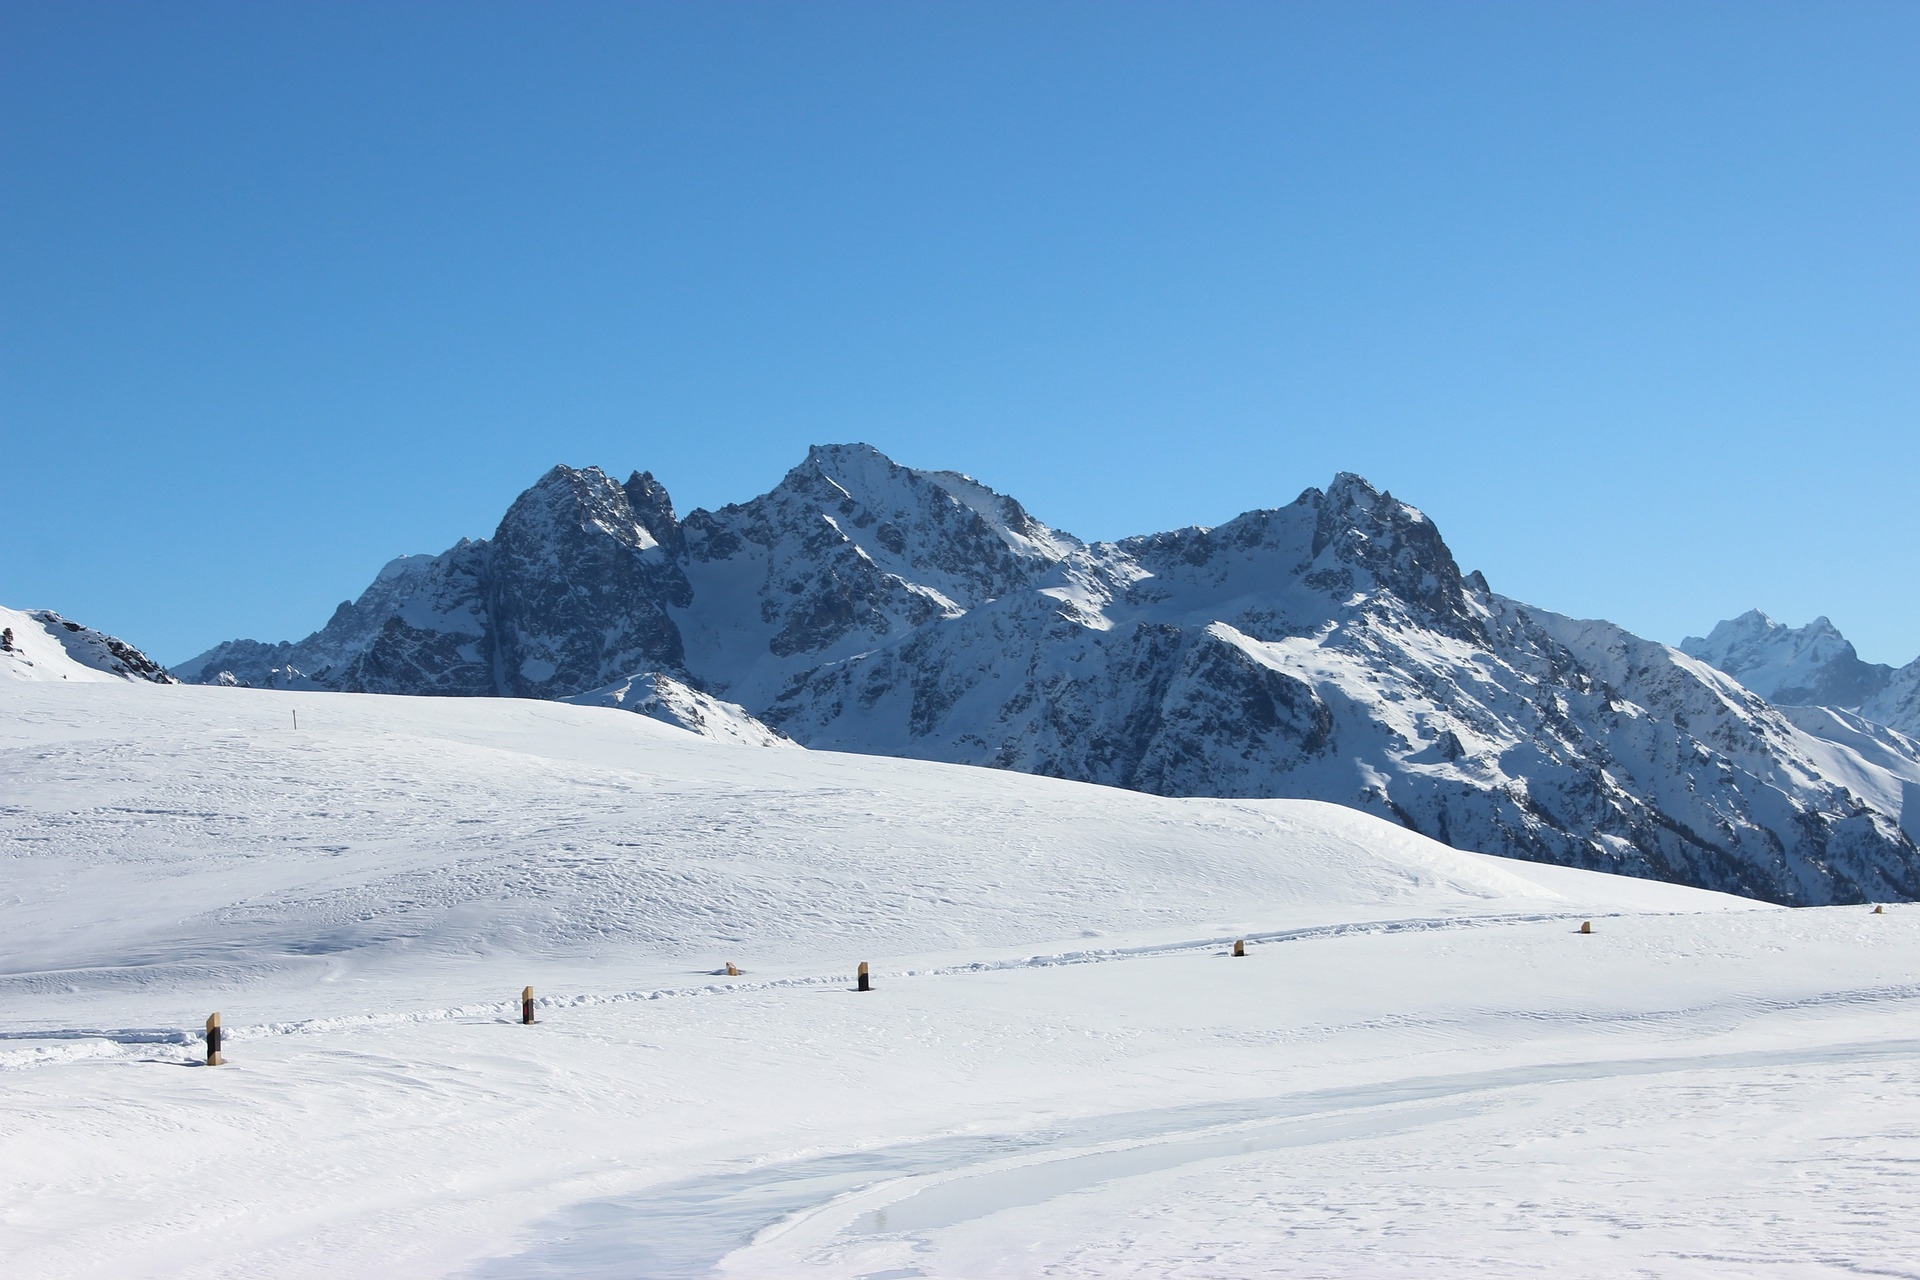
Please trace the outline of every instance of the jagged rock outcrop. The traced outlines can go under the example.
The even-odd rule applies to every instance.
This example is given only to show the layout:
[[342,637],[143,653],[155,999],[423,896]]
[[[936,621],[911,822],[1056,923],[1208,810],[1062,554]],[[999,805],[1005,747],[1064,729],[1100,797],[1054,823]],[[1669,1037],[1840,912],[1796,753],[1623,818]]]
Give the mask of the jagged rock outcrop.
[[[667,609],[688,604],[692,595],[679,561],[637,517],[627,490],[593,467],[583,471],[557,466],[512,504],[492,540],[488,586],[498,687],[501,693],[534,697],[564,697],[596,687],[614,673],[682,669],[684,656],[680,634]],[[657,502],[649,518],[663,519]]]
[[679,520],[665,489],[648,473],[618,484],[595,469],[555,468],[515,503],[492,540],[397,562],[315,636],[291,645],[228,644],[180,668],[187,678],[433,693],[495,693],[618,702],[720,699],[805,745],[988,765],[1177,795],[1302,796],[1367,808],[1460,847],[1690,883],[1796,904],[1920,896],[1920,852],[1902,826],[1904,738],[1868,748],[1812,733],[1712,666],[1602,623],[1580,623],[1497,596],[1479,574],[1463,574],[1427,516],[1354,475],[1224,525],[1091,545],[1038,522],[1014,501],[956,473],[908,470],[865,446],[817,447],[767,495]]

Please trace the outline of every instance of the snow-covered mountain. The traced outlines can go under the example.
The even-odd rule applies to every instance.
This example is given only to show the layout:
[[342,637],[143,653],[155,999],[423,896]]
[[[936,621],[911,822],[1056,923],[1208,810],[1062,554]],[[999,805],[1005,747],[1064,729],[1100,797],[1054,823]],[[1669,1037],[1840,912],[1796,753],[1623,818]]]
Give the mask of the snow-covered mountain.
[[1717,624],[1707,637],[1686,637],[1679,648],[1740,680],[1747,688],[1780,705],[1819,705],[1855,708],[1886,687],[1893,668],[1862,661],[1849,641],[1823,616],[1800,628],[1789,628],[1757,609]]
[[1910,736],[1920,735],[1920,658],[1902,668],[1862,662],[1851,643],[1823,616],[1800,628],[1788,628],[1756,609],[1716,625],[1707,637],[1687,637],[1680,648],[1725,672],[1776,705],[1833,707],[1851,711]]
[[679,520],[664,487],[644,472],[620,485],[596,469],[555,468],[515,502],[492,539],[391,563],[358,602],[343,603],[325,628],[297,644],[227,643],[176,669],[187,680],[281,687],[574,698],[651,673],[733,703],[804,745],[986,765],[1173,795],[1322,798],[1374,813],[1456,846],[1802,903],[1920,896],[1919,806],[1906,805],[1897,744],[1875,759],[1806,729],[1711,665],[1603,622],[1579,622],[1498,596],[1478,574],[1463,574],[1430,519],[1355,475],[1221,525],[1093,545],[1041,524],[1015,502],[958,473],[904,469],[866,445],[818,447],[765,496]]
[[173,684],[174,679],[162,666],[125,641],[71,621],[50,610],[23,611],[0,607],[0,672],[14,679],[36,681],[77,681],[90,682],[131,679]]
[[1885,687],[1862,704],[1860,712],[1875,722],[1893,727],[1912,737],[1920,737],[1920,657],[1893,671]]

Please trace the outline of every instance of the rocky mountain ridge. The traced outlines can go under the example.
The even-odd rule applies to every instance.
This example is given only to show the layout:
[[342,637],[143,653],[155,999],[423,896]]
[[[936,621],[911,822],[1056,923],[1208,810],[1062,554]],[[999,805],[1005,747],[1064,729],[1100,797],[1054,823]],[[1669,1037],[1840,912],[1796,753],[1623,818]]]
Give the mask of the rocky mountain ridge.
[[1897,736],[1869,751],[1805,728],[1711,665],[1601,622],[1579,622],[1498,596],[1478,574],[1464,574],[1427,516],[1354,475],[1218,526],[1091,544],[1040,523],[1015,501],[955,472],[914,471],[856,444],[816,448],[771,491],[748,502],[678,517],[664,486],[644,472],[620,484],[596,469],[554,468],[511,506],[493,538],[395,562],[313,636],[294,644],[232,641],[176,669],[194,681],[392,692],[577,698],[645,676],[736,706],[803,745],[989,765],[1174,795],[1289,796],[1330,800],[1381,814],[1459,847],[1682,882],[1797,904],[1920,896],[1920,802],[1907,803],[1920,763]]
[[51,610],[17,610],[0,607],[0,672],[15,679],[38,681],[90,681],[126,679],[163,684],[175,683],[175,677],[143,652],[120,639],[68,619]]
[[1733,676],[1778,706],[1835,706],[1909,735],[1920,735],[1920,657],[1900,668],[1860,661],[1853,646],[1825,616],[1799,628],[1788,628],[1756,609],[1716,625],[1707,637],[1688,637],[1681,642],[1682,650]]

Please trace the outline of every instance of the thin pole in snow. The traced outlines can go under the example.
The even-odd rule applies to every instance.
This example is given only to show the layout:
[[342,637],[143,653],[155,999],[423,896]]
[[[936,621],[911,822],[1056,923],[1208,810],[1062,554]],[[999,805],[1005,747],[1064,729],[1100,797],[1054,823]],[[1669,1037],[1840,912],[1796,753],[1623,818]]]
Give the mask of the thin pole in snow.
[[524,988],[521,999],[523,1025],[530,1025],[535,1022],[534,1009],[534,988],[530,985]]
[[215,1012],[208,1017],[205,1026],[207,1052],[206,1065],[211,1066],[222,1065],[224,1061],[222,1053],[222,1026],[220,1013]]
[[298,728],[297,710],[296,708],[292,713],[293,721],[293,728],[296,732]]

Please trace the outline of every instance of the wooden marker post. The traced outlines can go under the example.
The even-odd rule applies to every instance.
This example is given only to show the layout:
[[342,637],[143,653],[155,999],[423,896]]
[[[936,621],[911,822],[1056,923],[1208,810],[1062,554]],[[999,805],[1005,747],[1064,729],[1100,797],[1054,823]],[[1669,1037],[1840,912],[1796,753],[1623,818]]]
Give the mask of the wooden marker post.
[[535,1022],[534,1009],[534,988],[530,985],[523,989],[521,1000],[522,1016],[523,1025],[531,1025]]
[[869,966],[868,962],[863,961],[858,965],[857,976],[857,990],[861,992],[867,992],[871,990]]
[[1590,935],[1593,931],[1591,921],[1583,921],[1578,932],[1584,935]]
[[729,961],[726,965],[726,975],[735,977],[740,976],[741,972],[735,963]]
[[1239,939],[1234,942],[1232,952],[1232,956],[1236,958],[1243,958],[1246,954],[1244,939]]
[[207,1051],[207,1066],[221,1066],[224,1061],[222,1053],[222,1032],[221,1015],[216,1011],[206,1019],[205,1032]]

